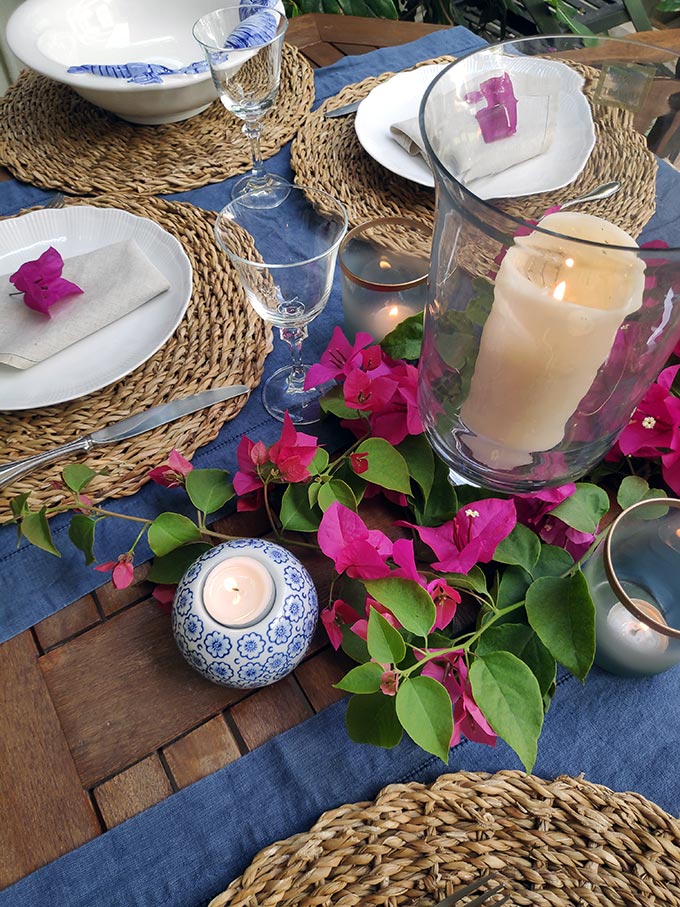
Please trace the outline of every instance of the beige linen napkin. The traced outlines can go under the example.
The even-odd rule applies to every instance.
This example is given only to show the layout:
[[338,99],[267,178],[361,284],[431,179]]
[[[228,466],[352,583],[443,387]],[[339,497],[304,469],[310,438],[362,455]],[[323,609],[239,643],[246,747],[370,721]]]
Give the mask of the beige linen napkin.
[[[483,142],[481,130],[475,115],[484,104],[483,100],[473,103],[466,99],[466,95],[473,94],[483,80],[503,76],[504,69],[489,69],[464,86],[459,92],[452,91],[434,99],[437,105],[436,116],[428,118],[435,124],[430,143],[436,150],[440,159],[458,179],[467,184],[473,181],[502,171],[545,152],[552,141],[559,100],[560,78],[545,76],[539,81],[523,73],[511,70],[512,87],[517,101],[517,128],[515,134],[489,142]],[[428,160],[417,116],[390,125],[391,136],[411,155],[420,154]],[[455,121],[455,131],[450,128]]]
[[15,290],[7,275],[0,277],[0,363],[19,369],[29,368],[112,323],[168,289],[171,285],[133,240],[126,240],[65,260],[62,276],[80,287],[84,293],[64,298],[50,307],[50,318],[27,307],[22,296],[10,296]]

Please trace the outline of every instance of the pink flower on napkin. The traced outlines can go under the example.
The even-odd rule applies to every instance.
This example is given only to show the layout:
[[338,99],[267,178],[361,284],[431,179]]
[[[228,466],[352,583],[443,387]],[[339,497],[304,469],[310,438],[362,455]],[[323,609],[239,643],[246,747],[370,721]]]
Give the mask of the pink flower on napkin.
[[83,290],[75,284],[61,277],[64,264],[62,257],[56,249],[49,247],[38,259],[24,263],[9,279],[19,292],[24,294],[24,303],[30,308],[51,317],[48,308],[64,297],[77,294],[82,294]]

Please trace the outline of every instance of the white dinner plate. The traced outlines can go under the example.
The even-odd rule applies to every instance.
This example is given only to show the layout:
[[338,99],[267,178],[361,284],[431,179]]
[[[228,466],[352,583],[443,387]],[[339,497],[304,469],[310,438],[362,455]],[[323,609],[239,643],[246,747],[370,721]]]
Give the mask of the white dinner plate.
[[[581,89],[583,80],[578,73],[563,64],[522,56],[512,57],[505,55],[502,63],[510,70],[531,68],[532,75],[539,65],[551,66],[562,79],[554,138],[547,152],[490,176],[471,181],[466,187],[482,199],[519,197],[554,190],[569,184],[585,167],[595,143],[595,131],[589,104]],[[392,124],[418,115],[423,95],[432,81],[448,64],[433,64],[396,75],[374,88],[361,104],[356,114],[355,127],[360,142],[369,155],[382,165],[396,174],[428,187],[434,187],[433,175],[424,159],[419,155],[410,155],[389,132]],[[499,65],[499,55],[476,53],[462,61],[457,66],[467,65],[472,76],[482,66]]]
[[60,403],[78,398],[113,383],[141,365],[161,347],[173,333],[183,316],[191,296],[192,270],[189,260],[180,243],[154,222],[119,209],[84,206],[71,206],[61,209],[43,209],[15,218],[0,221],[0,275],[10,275],[25,262],[35,259],[52,245],[65,259],[131,238],[171,284],[168,290],[111,324],[30,368],[21,370],[0,364],[0,411],[21,410]]

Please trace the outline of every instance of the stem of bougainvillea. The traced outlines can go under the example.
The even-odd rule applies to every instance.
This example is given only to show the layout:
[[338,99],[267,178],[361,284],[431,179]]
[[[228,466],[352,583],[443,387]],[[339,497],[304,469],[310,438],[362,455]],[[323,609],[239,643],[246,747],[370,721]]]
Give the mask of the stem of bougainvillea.
[[147,526],[143,526],[131,547],[128,552],[131,556],[133,554],[136,547],[139,542],[144,534],[147,530]]

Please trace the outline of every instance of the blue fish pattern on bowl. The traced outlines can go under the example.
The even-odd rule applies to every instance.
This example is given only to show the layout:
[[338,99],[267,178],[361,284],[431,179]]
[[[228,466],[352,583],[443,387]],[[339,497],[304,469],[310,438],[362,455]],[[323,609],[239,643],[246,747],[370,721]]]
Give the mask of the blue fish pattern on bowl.
[[[282,679],[298,665],[308,648],[316,627],[318,612],[317,593],[308,571],[291,553],[281,546],[262,539],[237,539],[209,549],[188,568],[178,586],[172,608],[172,628],[178,648],[190,665],[210,681],[234,687],[247,689],[261,687]],[[209,571],[224,560],[245,554],[263,563],[272,575],[275,588],[275,599],[270,612],[254,625],[236,628],[222,625],[213,619],[203,604],[202,589]]]

